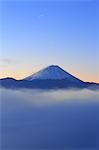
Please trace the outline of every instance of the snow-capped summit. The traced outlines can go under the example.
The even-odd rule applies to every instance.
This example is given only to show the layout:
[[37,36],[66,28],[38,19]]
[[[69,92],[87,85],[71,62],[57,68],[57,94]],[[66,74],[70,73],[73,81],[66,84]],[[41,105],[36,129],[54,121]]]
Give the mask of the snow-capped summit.
[[67,72],[63,70],[63,69],[56,65],[53,65],[49,66],[41,70],[36,73],[33,74],[28,77],[25,78],[25,80],[31,81],[35,79],[44,79],[42,80],[47,79],[53,79],[57,80],[57,79],[61,80],[62,79],[66,79],[77,80],[77,78],[76,78]]

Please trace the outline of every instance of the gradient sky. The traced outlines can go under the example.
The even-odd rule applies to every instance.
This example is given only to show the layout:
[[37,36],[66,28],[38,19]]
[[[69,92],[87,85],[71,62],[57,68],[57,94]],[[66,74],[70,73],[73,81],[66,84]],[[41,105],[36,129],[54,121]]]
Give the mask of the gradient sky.
[[99,82],[99,74],[98,69],[99,65],[98,38],[98,5],[99,7],[98,0],[83,0],[73,1],[62,0],[64,1],[56,0],[46,1],[22,0],[0,0],[0,12],[1,10],[0,17],[0,33],[1,31],[0,40],[1,45],[0,50],[0,67],[1,69],[0,74],[0,78],[9,76],[15,78],[20,79],[27,76],[36,71],[46,66],[54,64],[64,68],[65,70],[79,78],[85,81],[90,81]]

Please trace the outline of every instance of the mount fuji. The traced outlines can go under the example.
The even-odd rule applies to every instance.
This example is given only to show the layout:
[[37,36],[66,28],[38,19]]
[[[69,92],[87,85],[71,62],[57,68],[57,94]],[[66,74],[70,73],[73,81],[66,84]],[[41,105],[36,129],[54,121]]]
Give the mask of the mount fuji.
[[68,79],[73,81],[77,81],[78,79],[64,70],[58,66],[56,65],[52,65],[50,66],[49,66],[41,70],[36,73],[33,74],[28,77],[25,78],[25,80],[31,81],[35,79],[36,79],[49,80],[47,79],[57,80]]
[[21,80],[17,80],[12,78],[6,78],[0,79],[0,85],[1,87],[10,88],[26,88],[43,89],[60,89],[77,88],[86,88],[95,89],[99,89],[99,84],[95,83],[93,83],[85,82],[77,78],[64,70],[58,66],[56,65],[53,65],[49,66],[39,71],[38,72],[31,75]]

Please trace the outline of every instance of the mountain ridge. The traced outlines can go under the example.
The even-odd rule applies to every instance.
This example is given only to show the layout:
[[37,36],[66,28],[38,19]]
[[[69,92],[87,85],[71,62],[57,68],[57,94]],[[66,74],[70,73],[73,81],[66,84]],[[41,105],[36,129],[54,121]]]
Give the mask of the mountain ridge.
[[34,88],[39,89],[61,89],[76,88],[80,88],[80,89],[84,88],[95,89],[99,89],[99,84],[97,83],[95,83],[85,82],[77,78],[61,68],[59,66],[55,65],[51,65],[25,78],[20,80],[17,80],[13,78],[8,78],[10,77],[0,79],[0,85],[1,87],[10,88],[29,88],[36,89]]

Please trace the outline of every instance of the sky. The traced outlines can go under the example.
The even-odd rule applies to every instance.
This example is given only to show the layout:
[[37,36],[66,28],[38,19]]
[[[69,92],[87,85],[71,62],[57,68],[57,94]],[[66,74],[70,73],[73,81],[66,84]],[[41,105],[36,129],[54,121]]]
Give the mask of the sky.
[[98,9],[99,5],[98,0],[53,0],[35,0],[37,1],[31,0],[0,0],[0,34],[0,67],[0,78],[7,77],[13,77],[17,79],[21,79],[45,67],[53,64],[58,65],[70,73],[84,81],[99,82],[99,54],[98,47],[99,49],[98,42],[98,25],[99,21],[98,14]]

